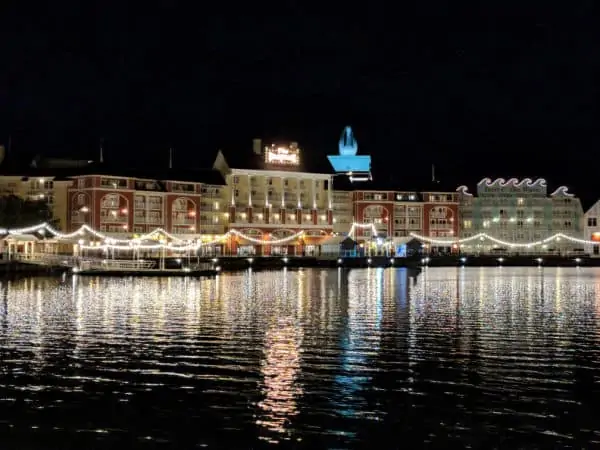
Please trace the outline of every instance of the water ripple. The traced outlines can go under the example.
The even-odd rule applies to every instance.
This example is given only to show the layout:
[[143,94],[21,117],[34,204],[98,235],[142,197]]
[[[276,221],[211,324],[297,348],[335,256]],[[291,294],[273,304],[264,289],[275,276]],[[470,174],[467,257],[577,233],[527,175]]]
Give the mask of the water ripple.
[[589,448],[600,442],[595,413],[600,383],[600,270],[592,269],[428,268],[414,281],[404,269],[316,270],[253,272],[220,275],[216,280],[152,279],[24,279],[0,283],[0,444],[2,448],[107,448],[125,443],[129,447],[151,448],[162,444],[177,448],[258,448],[275,444],[294,447],[327,448],[383,447],[417,441],[418,447],[511,448]]

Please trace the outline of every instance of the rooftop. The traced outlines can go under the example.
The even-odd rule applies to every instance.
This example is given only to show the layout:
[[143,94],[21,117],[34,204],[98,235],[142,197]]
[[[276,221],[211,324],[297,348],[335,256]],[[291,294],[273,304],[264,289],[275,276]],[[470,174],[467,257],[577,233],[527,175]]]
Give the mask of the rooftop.
[[317,152],[310,149],[299,148],[299,162],[297,165],[287,164],[275,164],[266,162],[265,153],[265,149],[260,140],[255,140],[255,147],[241,150],[220,150],[229,168],[234,169],[259,170],[279,171],[305,173],[331,174],[333,171],[328,159]]
[[30,165],[10,166],[0,165],[0,176],[20,176],[25,178],[36,177],[51,177],[55,180],[67,180],[78,176],[97,175],[156,180],[202,183],[216,185],[224,185],[225,181],[221,173],[213,169],[206,169],[155,167],[138,168],[115,165],[107,163],[90,162],[86,165],[78,164],[62,164],[58,167],[54,164],[36,164],[34,168]]

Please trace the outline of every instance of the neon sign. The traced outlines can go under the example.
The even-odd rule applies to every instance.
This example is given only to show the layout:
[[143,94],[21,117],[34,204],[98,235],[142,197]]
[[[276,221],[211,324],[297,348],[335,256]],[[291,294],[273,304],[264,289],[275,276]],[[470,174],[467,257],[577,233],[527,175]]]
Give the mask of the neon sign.
[[291,165],[298,166],[300,162],[299,148],[277,147],[273,146],[265,149],[265,163],[270,164],[274,164]]

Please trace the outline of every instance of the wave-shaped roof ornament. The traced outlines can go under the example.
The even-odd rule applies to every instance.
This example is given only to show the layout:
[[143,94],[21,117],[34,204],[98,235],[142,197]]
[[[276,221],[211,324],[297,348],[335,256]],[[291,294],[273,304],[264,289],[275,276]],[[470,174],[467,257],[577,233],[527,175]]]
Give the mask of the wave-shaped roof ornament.
[[329,155],[328,158],[336,174],[341,175],[348,175],[350,182],[359,181],[367,181],[372,179],[371,172],[371,159],[370,155],[357,155],[358,148],[358,144],[353,134],[351,127],[346,126],[343,131],[338,145],[339,155]]
[[534,180],[527,178],[520,180],[516,178],[510,178],[508,181],[502,178],[499,178],[493,181],[489,178],[483,178],[478,184],[478,186],[493,187],[498,187],[502,188],[507,187],[514,187],[518,188],[523,187],[531,188],[536,187],[546,187],[547,183],[545,179],[541,178]]
[[568,191],[568,187],[566,186],[559,186],[554,192],[549,195],[553,197],[555,196],[574,197],[575,195],[569,192]]

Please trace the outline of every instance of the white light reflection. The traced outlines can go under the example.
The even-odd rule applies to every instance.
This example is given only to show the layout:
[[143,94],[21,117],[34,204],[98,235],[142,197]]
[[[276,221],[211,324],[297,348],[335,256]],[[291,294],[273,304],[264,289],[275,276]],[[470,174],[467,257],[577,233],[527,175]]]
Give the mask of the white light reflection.
[[292,319],[279,319],[267,332],[265,338],[265,354],[261,366],[261,370],[263,377],[263,392],[264,398],[258,405],[262,412],[256,423],[265,429],[276,434],[261,436],[261,439],[266,440],[272,443],[277,443],[281,440],[289,439],[288,427],[290,427],[292,418],[298,414],[297,404],[297,398],[302,395],[302,388],[297,381],[300,370],[301,331],[293,324]]

